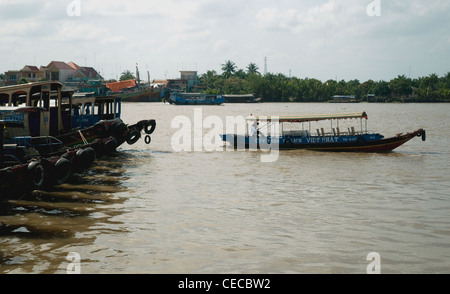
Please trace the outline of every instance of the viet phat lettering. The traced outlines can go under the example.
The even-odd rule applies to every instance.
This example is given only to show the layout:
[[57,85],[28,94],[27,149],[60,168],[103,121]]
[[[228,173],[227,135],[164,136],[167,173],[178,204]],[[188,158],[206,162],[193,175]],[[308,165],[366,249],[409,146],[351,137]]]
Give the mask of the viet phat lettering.
[[335,143],[339,142],[339,137],[308,137],[310,138],[306,138],[306,142],[309,143]]

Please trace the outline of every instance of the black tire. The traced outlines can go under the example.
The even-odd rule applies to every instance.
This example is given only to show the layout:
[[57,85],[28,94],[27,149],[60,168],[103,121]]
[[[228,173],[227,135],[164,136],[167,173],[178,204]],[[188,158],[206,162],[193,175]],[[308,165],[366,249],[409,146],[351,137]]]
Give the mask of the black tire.
[[33,161],[27,166],[30,183],[33,189],[38,189],[43,185],[45,172],[43,165],[36,161]]
[[[145,125],[144,132],[149,135],[153,133],[156,127],[156,121],[154,120],[149,120],[147,121],[146,121]],[[150,130],[149,128],[150,126]]]
[[55,184],[58,185],[64,184],[69,178],[71,174],[72,169],[72,165],[70,161],[67,158],[61,157],[56,163],[54,167],[54,171],[53,175]]
[[75,171],[78,172],[84,171],[90,167],[94,161],[96,157],[96,153],[94,149],[90,147],[84,149],[80,149],[76,152],[75,159],[75,164],[74,162]]
[[118,145],[118,143],[116,139],[112,139],[103,144],[103,148],[104,154],[109,154],[115,151]]
[[94,125],[94,131],[96,135],[102,138],[106,136],[106,134],[107,134],[105,125],[99,122]]
[[137,130],[134,130],[130,131],[126,142],[130,145],[132,145],[137,142],[140,138],[141,137],[141,133]]
[[111,133],[111,136],[115,138],[120,140],[124,135],[127,130],[128,132],[128,127],[122,122],[120,123],[114,123],[113,126],[114,126]]

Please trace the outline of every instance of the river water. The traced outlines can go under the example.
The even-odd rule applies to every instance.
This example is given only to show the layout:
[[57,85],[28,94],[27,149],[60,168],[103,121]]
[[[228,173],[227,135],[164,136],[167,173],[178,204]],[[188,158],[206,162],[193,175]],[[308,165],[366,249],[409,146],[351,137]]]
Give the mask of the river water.
[[[450,139],[448,127],[450,123],[450,104],[291,104],[273,103],[251,104],[228,104],[220,106],[177,106],[161,103],[122,103],[122,119],[130,124],[142,119],[156,119],[157,127],[148,146],[142,139],[133,145],[122,145],[114,156],[99,159],[87,173],[52,191],[39,191],[11,202],[2,211],[0,217],[0,273],[63,273],[76,269],[82,273],[213,274],[243,273],[250,274],[281,273],[366,273],[375,260],[381,273],[450,273]],[[230,151],[217,147],[218,141],[205,139],[223,122],[224,129],[227,117],[268,114],[285,115],[351,112],[366,111],[368,115],[368,128],[388,136],[423,128],[427,131],[426,142],[417,137],[390,153],[382,154],[335,153],[307,151],[280,151],[274,161],[262,162],[262,151]],[[180,134],[193,133],[190,150],[179,151]],[[347,121],[359,128],[359,120]],[[217,123],[208,128],[211,119]],[[368,258],[374,252],[378,258]]]

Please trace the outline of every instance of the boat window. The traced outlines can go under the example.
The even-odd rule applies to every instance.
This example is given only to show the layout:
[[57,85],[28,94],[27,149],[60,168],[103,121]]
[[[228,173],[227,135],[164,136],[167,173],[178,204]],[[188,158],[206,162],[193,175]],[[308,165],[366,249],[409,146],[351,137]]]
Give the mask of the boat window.
[[9,102],[9,96],[5,94],[0,94],[0,106],[6,106]]
[[18,93],[13,93],[11,101],[13,106],[25,106],[26,102],[26,94]]
[[87,115],[91,114],[92,110],[91,112],[91,103],[87,103],[85,104],[84,104],[82,112],[83,115]]
[[81,115],[80,114],[80,109],[79,105],[73,105],[72,111],[72,115],[75,116]]

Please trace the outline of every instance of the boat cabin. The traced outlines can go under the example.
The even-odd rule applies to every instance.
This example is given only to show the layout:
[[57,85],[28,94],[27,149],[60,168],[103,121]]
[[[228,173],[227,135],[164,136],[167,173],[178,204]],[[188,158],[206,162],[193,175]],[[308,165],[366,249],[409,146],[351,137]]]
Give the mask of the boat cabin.
[[120,98],[111,96],[98,97],[93,91],[88,93],[74,93],[72,100],[72,126],[74,129],[79,128],[85,128],[93,125],[102,120],[111,120],[120,118],[121,108]]
[[[367,115],[364,111],[359,113],[352,113],[328,115],[287,116],[250,116],[246,118],[247,122],[246,126],[257,124],[259,130],[266,134],[270,132],[269,124],[276,123],[278,124],[279,135],[284,137],[295,136],[305,137],[316,136],[342,136],[349,135],[353,136],[357,135],[361,135],[369,133],[367,126]],[[339,122],[346,119],[360,119],[360,126],[358,131],[354,126],[343,129]],[[330,127],[326,132],[324,124],[314,126],[310,123],[324,121],[329,121]],[[252,132],[247,130],[247,134],[252,135]]]
[[26,136],[36,137],[41,136],[56,136],[68,133],[73,130],[85,128],[89,127],[102,120],[112,120],[120,117],[121,110],[120,99],[112,96],[99,97],[95,97],[94,93],[77,93],[75,94],[71,91],[63,91],[63,86],[60,82],[54,81],[46,81],[42,82],[32,83],[3,87],[0,88],[0,120],[16,122],[24,124],[24,128],[8,128],[5,132],[5,138],[21,137]]
[[[10,128],[6,131],[5,138],[17,136],[52,136],[72,130],[71,121],[71,103],[73,91],[62,91],[63,86],[60,82],[54,81],[44,81],[42,82],[30,83],[18,85],[2,87],[0,89],[0,119],[6,121],[11,121],[25,124],[23,128]],[[67,107],[63,107],[62,98],[67,97],[69,102]]]
[[[419,129],[413,132],[404,134],[399,132],[395,137],[385,138],[379,133],[371,132],[367,130],[367,115],[365,112],[353,113],[326,115],[290,116],[251,116],[246,118],[246,134],[221,134],[222,140],[236,149],[264,149],[269,150],[274,149],[303,149],[323,151],[352,152],[389,152],[415,137],[422,137],[423,142],[425,139],[425,130]],[[353,119],[359,119],[360,123],[360,127],[357,131],[353,123]],[[330,131],[325,131],[324,121],[329,121],[330,125]],[[345,123],[345,120],[350,120],[350,123]],[[248,126],[252,126],[249,133]]]

